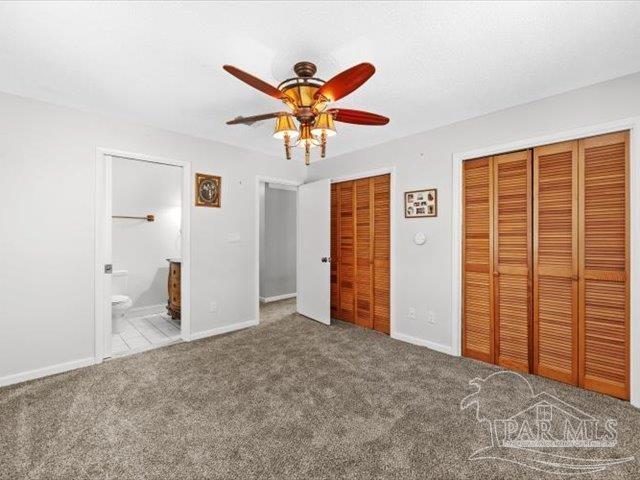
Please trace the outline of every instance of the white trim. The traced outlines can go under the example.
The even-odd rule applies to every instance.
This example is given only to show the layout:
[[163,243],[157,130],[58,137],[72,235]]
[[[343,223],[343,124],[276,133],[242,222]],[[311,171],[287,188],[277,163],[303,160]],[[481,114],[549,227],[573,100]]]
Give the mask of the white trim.
[[95,253],[94,286],[95,290],[94,303],[94,360],[96,364],[102,362],[107,351],[105,343],[110,342],[110,303],[105,300],[105,295],[108,285],[103,272],[103,264],[110,263],[110,259],[105,258],[110,238],[110,224],[111,190],[110,186],[111,172],[111,157],[118,157],[133,160],[177,166],[182,168],[182,200],[181,223],[181,293],[182,297],[181,308],[181,339],[189,342],[191,331],[191,318],[190,273],[191,269],[190,252],[190,221],[192,194],[191,162],[187,161],[175,160],[149,155],[104,148],[96,148],[95,221]]
[[336,183],[389,174],[390,176],[390,274],[390,335],[394,339],[395,329],[395,321],[396,317],[395,306],[397,305],[396,298],[397,262],[397,254],[398,248],[395,248],[398,228],[397,218],[396,171],[396,167],[384,167],[351,174],[342,175],[330,178],[331,183]]
[[266,187],[272,189],[276,190],[297,191],[298,187],[297,185],[287,185],[279,183],[270,183],[266,182]]
[[536,137],[459,153],[452,154],[452,278],[451,293],[452,339],[451,350],[453,355],[461,356],[461,300],[460,296],[462,217],[461,206],[462,184],[462,168],[464,160],[582,138],[624,130],[630,130],[630,256],[630,289],[630,388],[631,404],[640,409],[640,255],[638,243],[640,239],[640,179],[640,117],[634,117],[616,121],[573,129],[559,133]]
[[251,320],[249,321],[243,322],[227,325],[204,331],[192,333],[191,337],[191,341],[197,340],[209,337],[240,330],[259,325],[259,320]]
[[391,334],[391,338],[401,341],[428,348],[445,354],[452,355],[451,347],[437,343],[415,337],[408,335],[396,332]]
[[267,297],[259,297],[261,303],[269,303],[281,300],[283,300],[297,297],[297,293],[293,292],[295,293],[284,294],[275,296]]
[[166,304],[158,304],[154,305],[132,308],[126,312],[126,318],[134,318],[143,317],[147,316],[154,315],[166,312]]
[[[258,322],[260,318],[260,296],[259,292],[260,274],[260,183],[270,183],[288,186],[297,188],[305,182],[301,181],[282,179],[260,175],[256,175],[254,189],[254,210],[255,214],[254,227],[254,290],[255,305],[254,314]],[[296,247],[299,248],[299,238],[297,238]],[[296,280],[297,283],[297,275]]]
[[2,387],[27,381],[65,372],[89,366],[95,364],[94,357],[86,358],[58,364],[6,376],[0,378],[0,387]]

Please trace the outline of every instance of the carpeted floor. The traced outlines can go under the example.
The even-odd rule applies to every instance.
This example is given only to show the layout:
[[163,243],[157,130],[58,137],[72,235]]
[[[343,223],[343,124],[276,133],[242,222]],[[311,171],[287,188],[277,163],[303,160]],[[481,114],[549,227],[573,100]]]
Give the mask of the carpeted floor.
[[[477,422],[473,408],[460,410],[460,401],[476,390],[468,381],[499,371],[494,367],[466,359],[456,358],[395,340],[381,334],[336,321],[330,328],[292,313],[292,300],[265,306],[263,321],[259,327],[198,341],[179,344],[51,377],[0,389],[0,479],[38,479],[300,479],[487,479],[558,478],[509,461],[470,459],[475,451],[491,443],[487,427]],[[633,460],[579,478],[640,479],[640,412],[624,402],[536,377],[528,377],[536,393],[543,390],[592,415],[617,419],[618,445],[607,449],[585,449],[582,457],[611,459],[635,456]],[[485,406],[514,406],[513,389],[502,386],[491,393]]]

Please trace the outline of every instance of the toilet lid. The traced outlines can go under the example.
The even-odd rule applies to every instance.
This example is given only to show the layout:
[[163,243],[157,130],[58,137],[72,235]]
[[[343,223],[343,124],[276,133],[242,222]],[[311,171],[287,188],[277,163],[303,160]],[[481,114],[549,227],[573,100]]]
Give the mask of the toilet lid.
[[125,295],[115,295],[113,296],[112,297],[112,304],[116,304],[123,303],[127,302],[129,299],[129,297]]

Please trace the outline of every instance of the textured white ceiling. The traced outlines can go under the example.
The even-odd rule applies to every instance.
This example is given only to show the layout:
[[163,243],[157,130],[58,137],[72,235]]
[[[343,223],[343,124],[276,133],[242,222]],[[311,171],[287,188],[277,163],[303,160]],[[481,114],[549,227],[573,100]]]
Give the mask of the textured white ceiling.
[[252,126],[225,126],[225,121],[234,117],[280,110],[280,104],[225,73],[220,67],[227,62],[275,84],[292,75],[291,66],[302,59],[318,64],[318,76],[325,79],[355,64],[369,60],[378,71],[362,88],[337,103],[343,107],[367,110],[391,117],[391,123],[384,127],[364,127],[339,124],[339,135],[330,140],[329,155],[336,155],[467,118],[613,78],[640,70],[640,2],[531,2],[497,3],[327,2],[218,3],[185,2],[127,3],[9,3],[0,3],[0,91],[112,115],[281,156],[283,146],[271,137],[272,121]]

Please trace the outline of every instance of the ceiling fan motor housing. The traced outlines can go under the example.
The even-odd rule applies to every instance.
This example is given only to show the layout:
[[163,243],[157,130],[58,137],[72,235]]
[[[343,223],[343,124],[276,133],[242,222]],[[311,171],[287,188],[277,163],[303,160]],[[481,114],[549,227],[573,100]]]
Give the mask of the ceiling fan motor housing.
[[315,94],[325,81],[314,77],[317,70],[316,65],[307,61],[295,63],[293,69],[297,76],[286,80],[280,83],[278,87],[286,96],[285,102],[292,108],[294,115],[302,125],[308,125],[313,124],[317,111],[323,111],[327,104],[321,99],[315,98]]
[[302,61],[295,64],[293,68],[294,71],[298,77],[307,78],[312,77],[316,74],[317,69],[316,65],[311,62],[306,61]]

